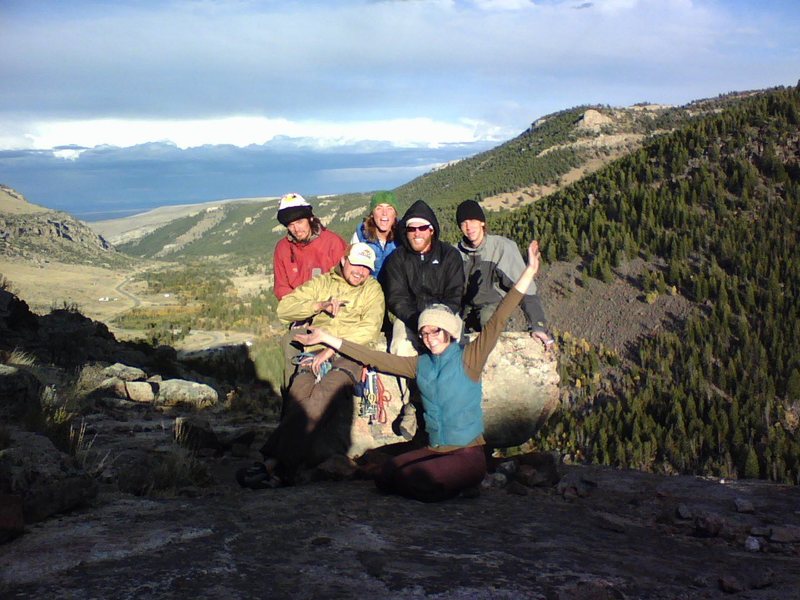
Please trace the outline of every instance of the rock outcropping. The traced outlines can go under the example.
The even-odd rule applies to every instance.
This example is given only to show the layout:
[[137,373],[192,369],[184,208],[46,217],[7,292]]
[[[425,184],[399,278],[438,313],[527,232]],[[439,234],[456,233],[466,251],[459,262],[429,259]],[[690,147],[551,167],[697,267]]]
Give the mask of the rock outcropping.
[[88,225],[66,213],[47,209],[27,202],[22,195],[5,186],[0,186],[0,254],[12,257],[23,257],[29,260],[58,260],[62,262],[81,264],[121,264],[130,260],[119,253],[103,238],[93,231]]

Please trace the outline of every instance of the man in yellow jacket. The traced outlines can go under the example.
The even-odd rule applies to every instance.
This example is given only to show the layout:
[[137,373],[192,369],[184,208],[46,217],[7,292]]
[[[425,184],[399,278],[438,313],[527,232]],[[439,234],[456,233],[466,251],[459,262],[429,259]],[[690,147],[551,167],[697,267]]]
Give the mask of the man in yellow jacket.
[[[299,468],[327,457],[311,455],[315,435],[326,420],[338,410],[352,410],[352,399],[355,384],[360,380],[362,365],[325,346],[307,347],[306,352],[298,356],[297,368],[288,390],[288,398],[280,424],[260,451],[265,457],[265,466],[260,476],[258,468],[240,477],[240,483],[249,487],[270,487],[291,481]],[[354,243],[337,265],[326,274],[313,278],[283,297],[278,304],[277,313],[281,321],[288,323],[310,320],[314,326],[322,327],[338,336],[356,343],[367,344],[378,338],[385,314],[385,303],[382,288],[375,278],[370,276],[375,264],[375,251],[366,243]]]

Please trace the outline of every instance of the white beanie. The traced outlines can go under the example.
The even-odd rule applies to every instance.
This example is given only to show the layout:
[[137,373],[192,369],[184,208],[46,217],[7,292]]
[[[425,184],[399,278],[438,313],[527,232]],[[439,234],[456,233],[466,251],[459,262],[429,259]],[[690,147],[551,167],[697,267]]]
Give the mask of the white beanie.
[[460,317],[452,312],[450,308],[443,304],[433,304],[424,310],[420,315],[418,322],[418,331],[425,326],[429,326],[438,327],[444,330],[456,340],[460,340],[462,329],[462,321]]
[[280,201],[277,217],[281,224],[288,227],[291,222],[303,218],[311,218],[313,215],[311,206],[300,194],[294,193],[284,194]]

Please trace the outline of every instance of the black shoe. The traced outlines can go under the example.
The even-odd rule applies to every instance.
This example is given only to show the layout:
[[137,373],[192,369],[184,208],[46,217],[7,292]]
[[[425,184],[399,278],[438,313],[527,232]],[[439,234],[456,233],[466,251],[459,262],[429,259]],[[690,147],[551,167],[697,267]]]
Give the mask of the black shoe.
[[256,490],[263,489],[271,489],[282,486],[281,480],[267,470],[266,466],[262,463],[255,463],[253,466],[240,469],[236,471],[236,479],[240,486],[247,488]]

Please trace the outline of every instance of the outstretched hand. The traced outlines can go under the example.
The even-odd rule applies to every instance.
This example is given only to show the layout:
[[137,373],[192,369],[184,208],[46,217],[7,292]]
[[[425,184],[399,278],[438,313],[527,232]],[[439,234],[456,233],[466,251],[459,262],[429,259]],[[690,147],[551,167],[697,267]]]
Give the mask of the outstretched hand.
[[[327,332],[321,328],[313,326],[308,326],[305,333],[296,333],[294,339],[305,346],[320,344],[326,345],[333,351],[338,350],[341,346],[343,340]],[[327,357],[333,356],[333,352],[330,352]]]
[[322,338],[325,332],[320,328],[312,326],[308,326],[305,333],[296,333],[293,338],[305,346],[313,345],[322,343]]
[[538,271],[539,267],[541,258],[541,253],[540,253],[538,240],[534,240],[529,244],[528,251],[528,265],[532,268],[534,276]]
[[553,338],[545,331],[534,331],[531,335],[539,340],[543,345],[546,353],[552,350],[554,346],[555,342]]

